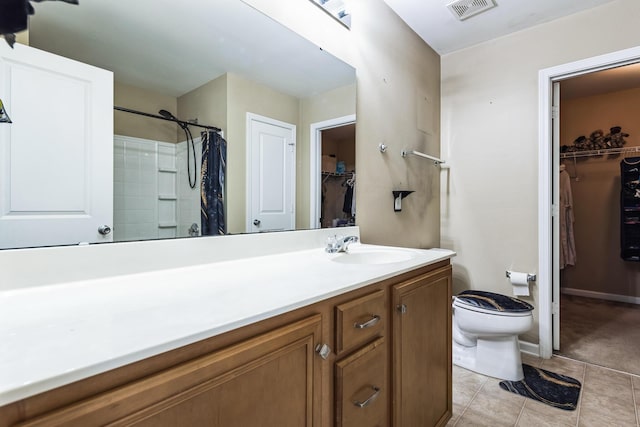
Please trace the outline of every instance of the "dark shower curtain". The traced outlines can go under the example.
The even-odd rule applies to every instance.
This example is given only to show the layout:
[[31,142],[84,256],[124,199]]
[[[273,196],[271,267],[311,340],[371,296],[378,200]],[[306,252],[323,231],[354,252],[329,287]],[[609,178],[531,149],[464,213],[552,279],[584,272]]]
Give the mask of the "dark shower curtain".
[[201,132],[202,150],[201,183],[201,230],[202,235],[222,235],[226,234],[226,228],[224,212],[224,188],[226,165],[226,141],[216,132],[212,130]]

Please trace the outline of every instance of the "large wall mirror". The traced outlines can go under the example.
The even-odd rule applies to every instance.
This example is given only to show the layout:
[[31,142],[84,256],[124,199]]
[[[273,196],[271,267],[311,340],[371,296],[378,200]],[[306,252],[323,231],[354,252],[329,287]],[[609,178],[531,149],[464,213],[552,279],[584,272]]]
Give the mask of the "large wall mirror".
[[[114,105],[155,115],[163,109],[182,121],[218,127],[227,143],[224,208],[226,234],[318,227],[322,197],[321,184],[334,179],[344,188],[344,173],[355,170],[355,164],[340,165],[339,149],[323,148],[312,133],[349,124],[339,138],[354,140],[355,100],[355,69],[239,0],[191,0],[171,3],[154,0],[130,1],[81,1],[79,6],[50,2],[39,4],[30,20],[29,43],[32,47],[112,71],[114,78]],[[174,122],[114,110],[113,211],[112,237],[113,242],[179,237],[192,237],[201,235],[199,177],[201,166],[200,128],[190,127],[193,138],[192,145],[183,129]],[[270,202],[264,197],[252,203],[252,181],[256,182],[255,171],[250,165],[253,124],[259,128],[256,138],[271,138],[271,129],[290,126],[293,158],[289,173],[268,170],[256,181],[259,188],[265,180],[283,180],[292,196],[291,226],[260,228],[260,222],[249,209],[258,205],[268,211]],[[281,155],[271,153],[261,160],[267,168],[278,169]],[[328,173],[321,174],[322,157],[337,166],[337,179]],[[11,248],[34,246],[17,241],[0,247]],[[198,184],[192,189],[188,182],[197,176]],[[192,158],[191,146],[195,147],[196,159]],[[70,243],[53,241],[52,245]]]

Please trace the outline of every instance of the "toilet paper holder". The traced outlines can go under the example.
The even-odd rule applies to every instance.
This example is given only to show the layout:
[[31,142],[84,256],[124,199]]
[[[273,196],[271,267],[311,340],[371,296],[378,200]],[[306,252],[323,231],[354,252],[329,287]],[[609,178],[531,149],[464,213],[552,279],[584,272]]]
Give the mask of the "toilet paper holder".
[[[527,282],[531,282],[536,281],[536,276],[535,274],[531,274],[527,273]],[[506,271],[506,277],[509,278],[511,277],[511,271]]]

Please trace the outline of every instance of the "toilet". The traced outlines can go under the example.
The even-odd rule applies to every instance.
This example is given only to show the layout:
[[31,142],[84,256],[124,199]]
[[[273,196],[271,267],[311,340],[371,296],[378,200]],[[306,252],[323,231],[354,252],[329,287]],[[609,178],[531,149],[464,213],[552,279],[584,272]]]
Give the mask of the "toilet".
[[532,305],[517,298],[490,292],[474,290],[467,290],[454,297],[453,308],[453,364],[489,376],[505,380],[518,381],[524,378],[519,348],[518,335],[527,332],[533,324]]

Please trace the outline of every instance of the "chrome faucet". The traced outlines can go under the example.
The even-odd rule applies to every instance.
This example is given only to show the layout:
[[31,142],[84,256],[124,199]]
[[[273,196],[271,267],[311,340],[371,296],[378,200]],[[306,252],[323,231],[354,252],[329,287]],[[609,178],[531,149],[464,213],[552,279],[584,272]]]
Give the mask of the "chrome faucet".
[[358,242],[358,236],[348,236],[344,237],[338,236],[333,236],[328,239],[327,246],[324,250],[328,253],[348,252],[348,247],[351,243]]
[[199,236],[200,232],[199,233],[199,228],[197,223],[193,223],[188,230],[189,236],[191,237],[195,237]]

